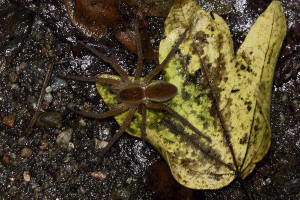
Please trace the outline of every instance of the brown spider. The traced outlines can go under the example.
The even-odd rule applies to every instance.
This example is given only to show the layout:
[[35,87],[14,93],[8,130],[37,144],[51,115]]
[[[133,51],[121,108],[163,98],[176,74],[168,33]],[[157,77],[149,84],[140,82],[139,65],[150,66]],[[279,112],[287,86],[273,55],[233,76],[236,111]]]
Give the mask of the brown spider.
[[160,64],[141,81],[143,59],[141,43],[137,20],[135,20],[135,28],[137,45],[138,60],[133,82],[119,64],[115,61],[101,53],[95,49],[80,42],[84,46],[107,63],[111,64],[113,68],[120,76],[122,80],[117,80],[108,78],[92,77],[81,77],[69,75],[65,76],[59,75],[65,78],[75,80],[91,82],[98,82],[104,84],[109,84],[117,93],[117,98],[120,103],[110,110],[101,114],[75,110],[73,105],[69,104],[68,108],[74,112],[86,117],[100,119],[118,115],[124,112],[129,111],[123,123],[118,131],[109,143],[103,150],[103,154],[120,138],[132,120],[133,116],[137,109],[141,109],[142,118],[141,133],[143,141],[145,141],[146,133],[146,108],[164,111],[168,112],[174,116],[196,133],[210,142],[211,138],[203,134],[187,120],[171,108],[161,103],[169,100],[177,94],[177,88],[173,84],[163,81],[150,82],[153,78],[156,75],[161,71],[175,53],[176,50],[184,39],[189,28],[185,30],[161,64]]

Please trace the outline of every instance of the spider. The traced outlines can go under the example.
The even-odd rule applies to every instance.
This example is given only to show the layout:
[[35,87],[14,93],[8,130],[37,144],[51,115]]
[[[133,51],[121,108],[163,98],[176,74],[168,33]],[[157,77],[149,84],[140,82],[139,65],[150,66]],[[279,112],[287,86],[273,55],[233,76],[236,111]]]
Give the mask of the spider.
[[142,140],[145,142],[146,134],[146,124],[147,108],[164,111],[176,117],[183,124],[187,126],[198,135],[204,138],[209,142],[212,140],[207,136],[202,133],[186,119],[180,115],[175,110],[162,103],[169,100],[175,96],[177,92],[177,88],[172,84],[165,81],[159,81],[151,82],[154,76],[161,72],[172,56],[174,56],[176,50],[184,39],[189,28],[187,28],[177,41],[161,64],[157,65],[142,81],[141,79],[143,63],[143,56],[140,35],[138,29],[138,20],[135,20],[135,26],[137,50],[138,57],[137,68],[134,75],[134,79],[130,80],[127,74],[116,61],[108,57],[94,48],[85,44],[82,42],[78,42],[93,53],[112,66],[115,71],[119,74],[121,79],[119,80],[107,78],[93,77],[81,77],[70,75],[59,75],[62,77],[67,79],[90,82],[98,82],[102,84],[106,84],[111,85],[113,90],[117,92],[117,99],[120,103],[110,110],[103,113],[95,113],[77,110],[71,103],[67,107],[72,111],[83,116],[90,118],[102,119],[118,115],[124,112],[129,111],[123,123],[108,144],[102,151],[102,155],[106,153],[109,148],[121,137],[131,122],[134,114],[137,110],[141,111],[142,118],[141,133]]

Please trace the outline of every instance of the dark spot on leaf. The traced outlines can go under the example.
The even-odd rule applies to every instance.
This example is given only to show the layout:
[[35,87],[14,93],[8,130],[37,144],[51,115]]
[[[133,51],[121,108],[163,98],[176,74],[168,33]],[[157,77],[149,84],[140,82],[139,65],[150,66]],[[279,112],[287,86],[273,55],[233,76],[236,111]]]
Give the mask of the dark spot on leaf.
[[231,93],[235,93],[240,91],[240,89],[233,89],[232,88]]
[[213,20],[215,20],[215,18],[212,11],[211,13],[210,11],[210,15]]
[[[270,64],[271,59],[273,54],[273,46],[271,50],[271,51],[269,55],[267,64]],[[274,47],[275,44],[273,44]]]
[[206,120],[203,124],[203,129],[207,129],[209,126],[209,124]]
[[249,65],[247,68],[248,73],[249,72],[252,72],[253,71]]
[[185,100],[189,100],[191,98],[191,94],[190,94],[185,90],[183,88],[181,95],[184,101]]
[[228,77],[224,77],[224,79],[223,79],[225,83],[228,81]]
[[252,107],[249,105],[247,107],[248,112],[249,111],[250,111]]

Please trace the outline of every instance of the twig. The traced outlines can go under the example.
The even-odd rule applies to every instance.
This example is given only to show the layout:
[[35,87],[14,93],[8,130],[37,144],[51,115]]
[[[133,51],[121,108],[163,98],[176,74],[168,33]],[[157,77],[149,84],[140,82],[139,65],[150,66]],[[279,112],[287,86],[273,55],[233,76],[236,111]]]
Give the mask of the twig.
[[26,131],[27,135],[29,135],[32,131],[33,127],[35,124],[38,117],[40,113],[40,108],[41,110],[42,103],[44,99],[46,91],[46,87],[48,86],[52,72],[53,68],[53,63],[50,63],[47,68],[48,68],[47,71],[44,81],[42,89],[39,97],[37,106],[34,114],[32,118]]

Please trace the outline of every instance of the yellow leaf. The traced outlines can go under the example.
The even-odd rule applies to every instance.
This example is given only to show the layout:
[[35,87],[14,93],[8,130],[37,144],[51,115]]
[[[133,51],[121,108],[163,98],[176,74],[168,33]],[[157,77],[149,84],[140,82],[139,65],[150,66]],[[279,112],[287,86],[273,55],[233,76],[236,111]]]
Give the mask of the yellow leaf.
[[[179,47],[180,51],[168,64],[165,68],[165,80],[175,85],[178,89],[178,94],[165,104],[172,108],[191,123],[203,133],[211,138],[211,143],[195,133],[171,115],[151,110],[147,111],[147,139],[161,154],[167,162],[175,179],[184,186],[196,189],[217,189],[227,185],[238,176],[245,178],[254,168],[256,163],[260,161],[267,152],[270,146],[271,132],[269,122],[269,112],[273,73],[280,48],[286,32],[285,18],[279,1],[273,1],[268,8],[257,20],[251,29],[243,44],[235,55],[229,28],[220,16],[206,12],[192,0],[177,0],[173,6],[165,22],[165,32],[166,38],[160,44],[159,54],[161,62],[171,49],[174,43],[187,27],[190,27],[185,39]],[[107,87],[97,84],[98,91],[110,108],[117,103],[114,96]],[[142,120],[140,114],[136,113],[135,118],[127,130],[130,135],[141,137],[140,125]],[[116,117],[117,123],[122,123],[126,113]]]

